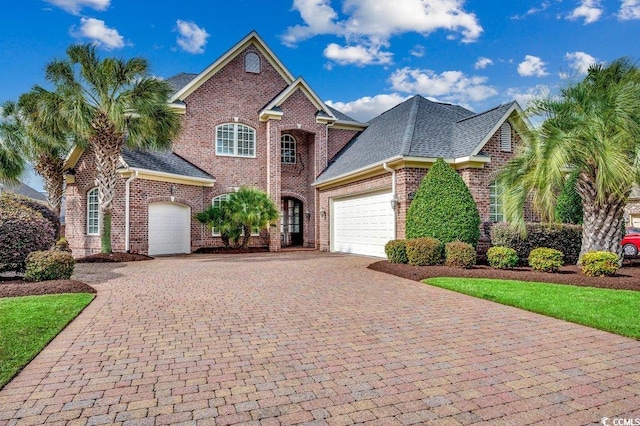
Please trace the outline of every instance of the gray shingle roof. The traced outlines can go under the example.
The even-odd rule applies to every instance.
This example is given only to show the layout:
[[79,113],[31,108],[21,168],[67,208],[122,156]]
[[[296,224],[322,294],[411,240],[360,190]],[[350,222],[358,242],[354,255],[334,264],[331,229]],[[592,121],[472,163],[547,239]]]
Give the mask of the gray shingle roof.
[[213,176],[184,159],[171,151],[163,151],[159,152],[146,150],[134,150],[127,148],[123,148],[122,157],[125,162],[129,167],[172,174],[189,177],[207,179],[215,179]]
[[47,202],[47,197],[33,188],[21,182],[16,183],[18,184],[4,184],[0,183],[0,192],[5,191],[20,195],[43,202]]
[[458,158],[471,155],[488,134],[514,103],[505,104],[482,113],[476,114],[460,106],[429,101],[422,96],[417,95],[382,114],[369,122],[369,127],[360,133],[345,146],[330,162],[328,167],[317,179],[317,183],[329,180],[398,156],[437,158]]
[[194,79],[199,74],[191,73],[187,73],[183,72],[166,79],[166,81],[173,89],[172,96],[184,87]]
[[339,121],[356,123],[359,124],[363,124],[359,122],[359,121],[352,118],[338,110],[332,107],[327,105],[327,107],[331,112]]

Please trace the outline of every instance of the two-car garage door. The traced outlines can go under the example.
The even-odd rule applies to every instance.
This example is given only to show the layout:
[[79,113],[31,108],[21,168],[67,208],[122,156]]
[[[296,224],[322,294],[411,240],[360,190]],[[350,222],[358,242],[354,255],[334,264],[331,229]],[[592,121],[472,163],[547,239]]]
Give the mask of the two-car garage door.
[[190,228],[190,207],[182,204],[167,202],[158,202],[149,205],[148,218],[148,239],[149,247],[148,251],[149,255],[156,255],[186,253],[190,253],[190,239],[191,235]]
[[331,242],[331,250],[335,252],[342,252],[381,257],[385,257],[384,246],[388,241],[394,239],[394,211],[391,206],[391,191],[387,190],[382,192],[369,193],[349,197],[332,199]]

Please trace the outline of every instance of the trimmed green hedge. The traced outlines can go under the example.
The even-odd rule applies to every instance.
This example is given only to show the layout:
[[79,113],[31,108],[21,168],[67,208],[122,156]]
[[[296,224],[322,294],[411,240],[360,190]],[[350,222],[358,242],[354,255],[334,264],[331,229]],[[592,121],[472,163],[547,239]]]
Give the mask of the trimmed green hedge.
[[587,276],[614,276],[619,268],[619,259],[617,254],[606,251],[591,251],[593,252],[588,252],[583,255],[581,261],[581,269],[583,274]]
[[545,272],[557,272],[563,264],[563,253],[558,250],[544,247],[540,247],[532,250],[529,255],[528,259],[529,265],[534,271]]
[[392,240],[385,244],[385,253],[390,263],[400,263],[404,264],[408,263],[406,248],[406,240]]
[[442,159],[438,159],[428,172],[422,181],[408,210],[406,220],[406,235],[407,239],[426,237],[436,238],[443,243],[455,241],[462,241],[478,247],[480,218],[476,204],[467,186],[457,172]]
[[526,223],[527,236],[523,240],[518,233],[510,228],[508,224],[504,223],[497,223],[492,226],[490,233],[491,241],[491,246],[500,246],[513,248],[516,252],[523,266],[534,248],[544,247],[551,248],[558,250],[564,254],[564,262],[571,264],[577,264],[579,258],[582,240],[582,227],[579,225],[561,224],[539,223]]
[[417,266],[436,265],[442,262],[443,247],[441,242],[434,238],[424,237],[426,238],[419,238],[407,240],[406,245],[406,252],[409,264]]
[[467,269],[472,267],[476,264],[477,258],[477,253],[475,248],[470,244],[458,241],[445,243],[445,266]]
[[65,251],[49,250],[47,251],[36,251],[31,253],[27,259],[24,280],[34,282],[59,279],[68,279],[72,276],[74,269],[75,261],[71,253]]
[[487,259],[489,264],[492,268],[499,269],[512,269],[517,266],[519,261],[518,256],[515,250],[511,248],[507,247],[494,246],[490,248],[487,252]]

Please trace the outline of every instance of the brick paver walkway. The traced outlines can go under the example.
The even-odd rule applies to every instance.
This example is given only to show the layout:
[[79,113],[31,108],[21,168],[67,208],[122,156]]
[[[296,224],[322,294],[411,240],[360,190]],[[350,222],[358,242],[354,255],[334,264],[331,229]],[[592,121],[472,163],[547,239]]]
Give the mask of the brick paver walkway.
[[478,423],[520,425],[537,423],[571,425],[599,423],[602,418],[640,418],[640,342],[367,270],[372,259],[307,252],[290,253],[229,256],[195,255],[116,265],[77,265],[78,277],[88,282],[97,282],[98,298],[0,393],[0,425],[10,424],[146,424],[347,425],[467,424]]

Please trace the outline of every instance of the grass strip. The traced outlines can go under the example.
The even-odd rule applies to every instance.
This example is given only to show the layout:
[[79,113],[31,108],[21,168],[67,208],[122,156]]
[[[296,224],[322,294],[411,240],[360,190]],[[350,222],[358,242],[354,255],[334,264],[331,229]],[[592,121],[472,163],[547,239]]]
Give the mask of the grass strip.
[[7,383],[27,364],[72,320],[94,299],[94,294],[78,293],[76,294],[63,294],[6,298],[0,298],[0,389]]
[[640,291],[620,290],[510,280],[467,278],[443,278],[430,278],[423,281],[428,284],[518,308],[625,336],[640,339]]

